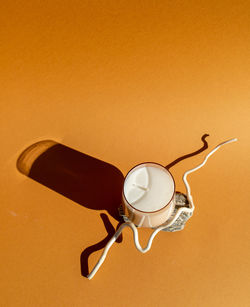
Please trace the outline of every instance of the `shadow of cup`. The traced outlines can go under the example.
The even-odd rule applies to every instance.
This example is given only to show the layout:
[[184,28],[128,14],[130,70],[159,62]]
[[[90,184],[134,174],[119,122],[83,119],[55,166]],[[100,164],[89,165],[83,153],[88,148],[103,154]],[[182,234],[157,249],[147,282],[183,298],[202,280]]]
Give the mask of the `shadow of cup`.
[[32,145],[22,152],[17,161],[17,167],[19,171],[25,175],[81,205],[87,208],[97,210],[105,210],[116,220],[120,221],[120,217],[118,213],[118,208],[121,202],[122,189],[124,180],[124,176],[118,168],[110,164],[75,150],[64,145],[51,140],[45,140]]

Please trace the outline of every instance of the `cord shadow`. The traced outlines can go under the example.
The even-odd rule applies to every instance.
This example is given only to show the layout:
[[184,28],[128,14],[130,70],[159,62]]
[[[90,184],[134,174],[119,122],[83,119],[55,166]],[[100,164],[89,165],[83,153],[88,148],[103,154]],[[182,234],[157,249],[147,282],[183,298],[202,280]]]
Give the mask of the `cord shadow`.
[[204,151],[208,148],[208,144],[206,140],[206,139],[209,135],[210,134],[205,134],[201,137],[202,143],[203,141],[203,146],[199,149],[193,152],[180,157],[175,160],[164,167],[168,170],[178,163],[185,159],[186,159],[199,154],[200,153]]
[[[80,258],[81,266],[81,272],[82,276],[87,277],[89,273],[88,259],[91,254],[104,248],[109,241],[115,233],[116,231],[122,223],[121,221],[118,225],[117,224],[116,230],[110,222],[107,215],[101,212],[100,216],[103,222],[107,232],[107,236],[104,239],[97,243],[93,245],[86,248],[82,253]],[[118,243],[122,242],[122,235],[121,235],[117,238],[116,242]]]

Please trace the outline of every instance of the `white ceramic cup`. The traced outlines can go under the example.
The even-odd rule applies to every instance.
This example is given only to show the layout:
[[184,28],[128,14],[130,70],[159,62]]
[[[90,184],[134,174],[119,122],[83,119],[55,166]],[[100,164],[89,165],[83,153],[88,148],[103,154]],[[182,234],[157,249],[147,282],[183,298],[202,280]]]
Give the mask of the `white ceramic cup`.
[[123,189],[122,198],[123,207],[125,214],[129,219],[132,222],[139,227],[156,227],[167,221],[171,215],[174,209],[175,183],[172,175],[165,167],[157,163],[145,162],[134,167],[129,171],[125,178]]

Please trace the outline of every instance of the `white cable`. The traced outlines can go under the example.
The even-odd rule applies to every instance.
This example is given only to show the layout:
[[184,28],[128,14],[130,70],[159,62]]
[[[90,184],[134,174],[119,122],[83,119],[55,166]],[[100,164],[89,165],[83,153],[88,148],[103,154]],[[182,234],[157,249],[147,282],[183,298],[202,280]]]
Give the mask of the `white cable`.
[[207,155],[201,164],[192,169],[185,172],[183,176],[183,180],[186,188],[187,196],[189,202],[191,206],[189,209],[185,207],[178,209],[173,219],[157,227],[152,233],[145,248],[142,248],[139,242],[138,231],[135,225],[131,222],[127,222],[122,224],[110,240],[105,247],[99,260],[91,272],[87,277],[89,280],[92,279],[104,261],[110,248],[119,236],[125,227],[129,227],[132,229],[133,233],[134,242],[135,246],[140,252],[145,253],[149,251],[152,245],[153,240],[155,237],[161,230],[171,226],[178,218],[182,212],[187,212],[192,213],[194,209],[194,206],[190,187],[187,181],[187,175],[195,171],[204,166],[210,156],[216,152],[222,145],[233,142],[238,140],[234,138],[219,144]]
[[188,177],[186,176],[193,172],[197,170],[205,165],[209,157],[215,153],[220,147],[228,143],[234,142],[237,141],[237,138],[234,138],[227,141],[223,142],[218,145],[210,152],[207,155],[201,164],[200,164],[194,168],[189,170],[184,173],[183,178],[184,183],[186,187],[186,192],[188,200],[191,205],[191,207],[194,211],[194,206],[192,197],[191,192],[191,190],[186,178]]

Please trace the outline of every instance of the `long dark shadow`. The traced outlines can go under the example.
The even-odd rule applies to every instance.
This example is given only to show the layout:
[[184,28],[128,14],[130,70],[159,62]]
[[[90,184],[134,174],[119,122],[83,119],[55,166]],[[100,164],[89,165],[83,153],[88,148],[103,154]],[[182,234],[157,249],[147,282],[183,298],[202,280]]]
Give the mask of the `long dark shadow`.
[[124,176],[118,168],[108,163],[73,149],[62,144],[48,140],[36,143],[26,149],[19,157],[17,163],[17,167],[20,172],[60,194],[87,208],[95,210],[105,210],[118,221],[120,221],[120,217],[118,212],[118,208],[121,202],[122,189],[124,180]]
[[191,153],[185,155],[178,158],[172,162],[165,166],[165,168],[169,170],[171,168],[175,165],[183,160],[199,154],[200,153],[204,151],[208,148],[208,144],[206,140],[206,139],[209,135],[210,134],[205,134],[201,137],[202,143],[203,141],[203,146],[199,149]]

